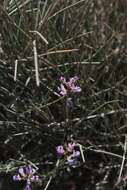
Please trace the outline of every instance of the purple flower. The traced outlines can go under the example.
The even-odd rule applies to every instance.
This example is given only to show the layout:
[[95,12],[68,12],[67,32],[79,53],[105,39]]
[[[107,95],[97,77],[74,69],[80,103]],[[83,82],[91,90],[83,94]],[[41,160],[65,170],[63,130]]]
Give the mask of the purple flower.
[[20,167],[18,170],[18,174],[14,175],[13,178],[14,181],[19,181],[24,180],[26,181],[26,185],[24,189],[25,190],[31,190],[31,183],[34,182],[35,182],[35,183],[40,181],[39,177],[38,175],[34,175],[36,171],[36,170],[29,165],[25,167]]
[[78,77],[76,76],[71,78],[70,78],[69,82],[67,82],[68,85],[72,92],[81,92],[81,88],[80,87],[76,85],[76,83],[78,79]]
[[71,143],[65,144],[65,146],[63,146],[61,145],[56,147],[57,154],[60,156],[62,156],[63,155],[67,161],[67,162],[70,166],[74,165],[73,166],[77,163],[77,161],[80,156],[80,151],[76,150],[75,151],[76,144],[73,142],[69,142]]
[[69,94],[67,93],[72,93],[81,92],[81,88],[80,87],[76,85],[76,83],[78,79],[78,77],[76,76],[69,79],[69,81],[66,81],[66,78],[62,76],[60,78],[61,84],[59,88],[58,88],[60,92],[60,95],[65,96]]
[[74,149],[72,156],[74,158],[78,158],[80,155],[80,151],[75,151]]
[[25,188],[23,189],[26,190],[31,190],[31,184],[26,184]]
[[31,177],[31,182],[39,182],[40,180],[39,176],[37,175],[35,175]]
[[71,153],[73,152],[76,145],[74,142],[70,142],[72,143],[68,143],[68,147],[67,148],[68,152],[72,152]]
[[61,145],[60,145],[56,147],[57,154],[60,155],[64,155],[65,151],[63,146]]
[[37,171],[29,165],[30,166],[25,167],[25,173],[28,175],[34,176],[32,175]]
[[77,159],[75,158],[71,158],[71,156],[69,157],[67,157],[67,162],[69,166],[75,166],[77,163]]
[[14,174],[13,179],[14,181],[18,181],[22,180],[22,179],[19,174],[15,175]]
[[67,162],[70,166],[74,166],[77,162],[78,159],[80,155],[80,153],[81,152],[77,151],[74,150],[72,154],[67,157]]
[[65,85],[61,84],[60,86],[61,87],[57,89],[60,91],[60,95],[65,96],[67,95],[67,87],[66,89]]

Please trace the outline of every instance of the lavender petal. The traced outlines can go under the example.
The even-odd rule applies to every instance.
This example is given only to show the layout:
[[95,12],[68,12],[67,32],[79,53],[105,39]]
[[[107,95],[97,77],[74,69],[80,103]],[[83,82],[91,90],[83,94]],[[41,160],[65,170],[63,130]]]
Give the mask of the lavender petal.
[[22,166],[21,169],[20,167],[18,171],[21,176],[25,177],[24,168]]
[[62,145],[58,146],[57,145],[56,150],[58,155],[63,155],[64,153],[64,149]]
[[30,178],[31,182],[39,182],[40,179],[38,175],[35,175]]
[[21,179],[20,175],[18,174],[16,175],[14,175],[13,178],[14,181],[20,181]]

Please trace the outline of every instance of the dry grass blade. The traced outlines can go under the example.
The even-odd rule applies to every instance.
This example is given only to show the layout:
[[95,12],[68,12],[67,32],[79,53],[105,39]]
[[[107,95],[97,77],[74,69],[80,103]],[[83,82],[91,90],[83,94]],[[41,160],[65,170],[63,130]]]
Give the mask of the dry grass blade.
[[78,5],[78,4],[88,1],[86,0],[81,0],[68,6],[62,9],[55,13],[47,19],[49,20],[52,19],[52,18],[61,13],[64,11],[66,11],[66,10]]
[[123,169],[124,169],[124,165],[126,158],[127,144],[127,134],[125,137],[124,148],[123,157],[121,165],[119,174],[116,184],[116,186],[120,183]]
[[36,40],[34,40],[33,43],[34,59],[35,68],[36,82],[37,86],[41,85],[40,84],[39,73],[38,62],[38,58],[36,44]]
[[16,58],[15,63],[14,76],[14,81],[18,80],[17,79],[17,70],[18,64],[18,60]]
[[[9,16],[11,16],[17,11],[25,6],[32,1],[30,0],[28,0],[23,3],[19,5],[18,6],[18,7],[9,12],[8,10],[9,14],[8,12]],[[9,8],[8,7],[8,9],[9,9]]]
[[49,43],[45,37],[40,33],[37,31],[29,31],[32,33],[36,34],[41,38],[43,42],[46,42],[44,43],[48,45]]

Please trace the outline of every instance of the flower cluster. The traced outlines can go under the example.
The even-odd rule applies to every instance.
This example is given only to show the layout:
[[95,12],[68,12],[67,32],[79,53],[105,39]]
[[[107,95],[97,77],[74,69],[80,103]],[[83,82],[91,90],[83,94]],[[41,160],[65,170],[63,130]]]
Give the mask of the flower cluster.
[[72,143],[68,143],[68,144],[64,146],[62,145],[60,145],[56,147],[57,155],[60,156],[64,156],[66,158],[67,162],[69,165],[73,165],[76,164],[78,157],[79,159],[80,153],[77,149],[76,151],[76,145],[73,141]]
[[24,189],[25,190],[31,190],[31,183],[35,182],[33,183],[37,183],[41,180],[40,179],[38,175],[35,175],[36,171],[36,170],[29,165],[25,167],[20,167],[18,170],[18,174],[13,176],[13,180],[15,181],[19,181],[23,180],[26,181],[26,185]]
[[[81,89],[76,83],[78,79],[78,77],[76,76],[73,77],[68,80],[66,80],[66,78],[62,76],[60,78],[60,82],[61,82],[60,86],[58,89],[61,96],[66,96],[66,104],[68,107],[72,107],[73,105],[72,99],[71,96],[74,92],[75,93],[81,92]],[[22,180],[26,182],[26,184],[24,190],[32,190],[32,183],[39,183],[40,181],[40,180],[39,176],[35,174],[36,172],[36,170],[31,166],[29,165],[25,167],[20,167],[17,174],[13,176],[13,180],[16,181],[22,181]],[[61,145],[57,146],[56,148],[57,154],[60,158],[62,155],[70,166],[74,166],[77,162],[77,161],[80,156],[80,151],[76,150],[77,145],[73,142],[71,142],[64,145],[65,146]]]
[[76,76],[69,79],[69,81],[67,81],[65,77],[61,76],[60,78],[61,84],[59,88],[57,89],[60,91],[60,95],[65,96],[66,96],[71,93],[81,92],[81,88],[80,87],[76,85],[76,83],[78,79],[78,77]]

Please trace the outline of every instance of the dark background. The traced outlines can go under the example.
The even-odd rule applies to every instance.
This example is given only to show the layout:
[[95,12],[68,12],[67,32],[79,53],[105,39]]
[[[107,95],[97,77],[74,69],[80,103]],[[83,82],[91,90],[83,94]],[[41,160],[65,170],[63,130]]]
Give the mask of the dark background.
[[[124,161],[123,153],[126,156],[127,98],[127,52],[126,48],[127,40],[127,17],[126,13],[127,5],[127,0],[87,0],[83,1],[67,0],[33,1],[17,0],[0,2],[0,190],[23,189],[24,184],[14,183],[12,178],[19,166],[26,165],[31,162],[39,167],[38,174],[42,179],[42,184],[37,189],[44,189],[48,181],[50,176],[54,176],[48,188],[50,190],[58,189],[61,190],[107,190],[118,189],[122,190],[126,189],[126,157]],[[72,137],[77,142],[83,145],[86,162],[82,164],[82,159],[80,159],[80,165],[74,168],[69,168],[65,163],[56,168],[57,155],[55,150],[56,146],[64,142],[65,132],[69,141]],[[69,111],[69,125],[68,130],[65,122],[66,118],[64,100],[59,99],[56,93],[60,84],[59,79],[61,75],[69,78],[75,76],[79,77],[78,85],[82,88],[82,93],[73,95],[74,108]],[[40,87],[36,85],[34,61],[33,40],[36,40],[36,45],[38,56]],[[15,60],[18,60],[17,80],[14,81]],[[41,35],[49,42],[46,44]],[[122,172],[120,176],[120,168]]]

